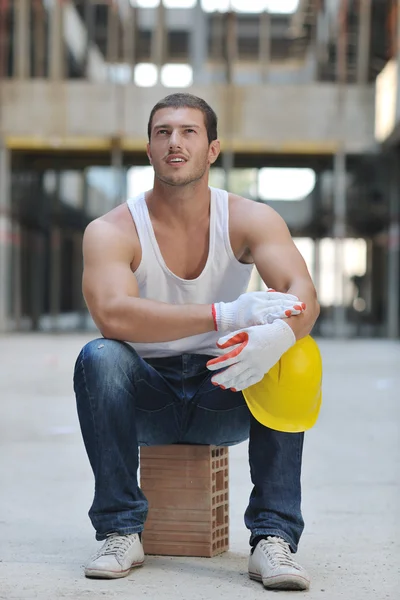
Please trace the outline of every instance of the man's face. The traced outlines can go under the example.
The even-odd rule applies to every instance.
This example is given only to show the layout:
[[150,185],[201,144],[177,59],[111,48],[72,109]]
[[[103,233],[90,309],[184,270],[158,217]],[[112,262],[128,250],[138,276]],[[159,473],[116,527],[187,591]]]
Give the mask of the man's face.
[[214,141],[209,144],[207,136],[207,132],[203,113],[199,109],[185,108],[169,108],[161,109],[155,113],[152,121],[150,142],[147,146],[147,153],[150,161],[153,166],[156,178],[168,185],[175,186],[184,186],[199,180],[207,174],[210,166],[217,159],[219,152],[219,141]]

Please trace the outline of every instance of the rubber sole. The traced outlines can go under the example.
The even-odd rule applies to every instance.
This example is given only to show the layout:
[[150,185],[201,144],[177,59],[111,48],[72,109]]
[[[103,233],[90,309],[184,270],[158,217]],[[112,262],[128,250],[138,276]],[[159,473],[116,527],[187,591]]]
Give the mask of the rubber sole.
[[100,579],[113,579],[122,578],[128,576],[132,569],[143,566],[144,561],[142,561],[137,563],[133,563],[129,569],[122,571],[114,572],[116,571],[108,571],[92,569],[85,569],[85,577],[89,578]]
[[280,575],[266,579],[263,579],[261,575],[253,572],[249,572],[249,578],[262,583],[266,589],[276,589],[296,591],[305,591],[309,589],[310,585],[308,581],[304,578],[300,576],[290,576]]

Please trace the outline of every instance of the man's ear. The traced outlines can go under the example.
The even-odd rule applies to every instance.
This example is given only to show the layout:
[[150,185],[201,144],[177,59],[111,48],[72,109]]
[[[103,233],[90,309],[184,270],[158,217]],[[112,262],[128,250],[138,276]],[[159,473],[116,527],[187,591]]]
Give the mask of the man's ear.
[[220,153],[220,141],[218,140],[213,140],[210,145],[209,150],[209,158],[210,164],[213,164],[217,159]]
[[149,162],[152,166],[152,157],[151,155],[150,144],[148,143],[147,142],[146,151],[149,161]]

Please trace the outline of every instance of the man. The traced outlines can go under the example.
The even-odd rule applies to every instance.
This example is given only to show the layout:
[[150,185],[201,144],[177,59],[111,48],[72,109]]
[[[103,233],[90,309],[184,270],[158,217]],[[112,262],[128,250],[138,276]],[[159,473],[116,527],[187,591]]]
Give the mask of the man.
[[[293,559],[304,526],[300,508],[300,481],[303,434],[290,434],[274,431],[258,423],[250,414],[241,390],[260,380],[288,348],[310,332],[319,312],[313,283],[282,219],[269,207],[208,186],[209,169],[220,153],[216,114],[205,101],[189,94],[173,94],[160,101],[152,110],[149,121],[147,154],[155,172],[153,189],[115,208],[87,226],[83,242],[84,264],[83,289],[88,308],[103,337],[89,343],[82,350],[76,362],[74,382],[79,417],[85,445],[95,478],[95,496],[89,514],[98,539],[106,542],[85,568],[86,577],[122,578],[144,561],[141,534],[147,514],[147,502],[137,483],[138,446],[179,443],[230,445],[249,439],[249,458],[253,489],[244,522],[250,531],[249,575],[269,588],[308,589],[310,577]],[[263,292],[245,293],[254,264],[265,283],[273,289]]]

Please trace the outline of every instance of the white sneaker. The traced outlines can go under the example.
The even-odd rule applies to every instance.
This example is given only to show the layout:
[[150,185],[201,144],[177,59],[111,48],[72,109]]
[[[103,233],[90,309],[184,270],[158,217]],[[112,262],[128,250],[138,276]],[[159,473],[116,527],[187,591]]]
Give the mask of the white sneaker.
[[111,534],[107,539],[96,555],[89,561],[85,568],[85,576],[91,578],[119,578],[127,576],[132,568],[137,567],[142,565],[144,561],[144,552],[138,533],[126,535]]
[[250,578],[262,582],[266,588],[274,589],[297,590],[308,590],[310,585],[310,578],[306,571],[298,564],[294,560],[288,543],[281,538],[271,536],[264,539],[260,540],[253,552],[250,556],[248,569]]

